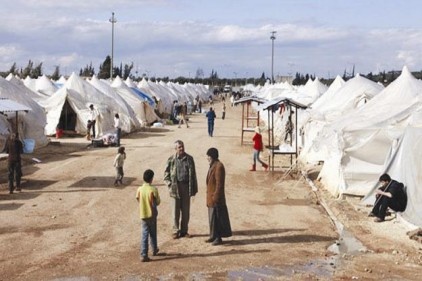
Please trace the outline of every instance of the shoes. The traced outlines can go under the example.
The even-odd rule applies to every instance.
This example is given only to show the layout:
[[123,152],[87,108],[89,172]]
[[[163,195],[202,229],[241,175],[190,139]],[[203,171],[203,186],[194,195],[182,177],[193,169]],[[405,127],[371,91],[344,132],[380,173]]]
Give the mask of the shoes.
[[143,257],[142,257],[141,261],[144,262],[148,262],[152,260],[147,256]]
[[21,192],[21,188],[16,188],[16,191]]
[[153,256],[157,256],[159,252],[159,249],[155,249],[157,250],[153,251]]
[[372,212],[368,214],[368,217],[375,217],[374,212],[373,214]]
[[221,245],[223,242],[221,238],[216,238],[212,243],[213,246]]
[[114,186],[118,186],[118,184],[116,180],[114,183]]
[[189,238],[193,238],[191,237],[193,236],[188,233],[183,233],[185,234],[180,234],[180,237]]
[[180,233],[173,233],[172,236],[173,239],[178,239],[180,237],[179,234]]
[[380,218],[378,218],[378,217],[374,219],[374,222],[378,222],[376,223],[382,222],[385,220]]
[[214,241],[216,239],[214,238],[207,238],[209,239],[205,240],[206,243],[210,243]]

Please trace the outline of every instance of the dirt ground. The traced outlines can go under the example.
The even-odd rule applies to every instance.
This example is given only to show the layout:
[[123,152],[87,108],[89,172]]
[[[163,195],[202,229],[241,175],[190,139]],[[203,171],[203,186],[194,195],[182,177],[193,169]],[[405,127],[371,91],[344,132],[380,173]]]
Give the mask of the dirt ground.
[[[249,172],[252,156],[251,133],[245,133],[246,144],[240,146],[241,106],[232,108],[228,106],[225,120],[216,119],[214,138],[208,137],[206,120],[203,114],[196,113],[190,116],[190,128],[172,125],[161,128],[152,128],[123,137],[122,145],[126,147],[125,177],[123,186],[113,187],[115,170],[112,165],[117,148],[91,148],[83,137],[56,140],[50,145],[24,157],[23,192],[8,195],[6,179],[5,161],[1,161],[0,212],[0,280],[314,280],[419,280],[422,273],[422,245],[408,238],[406,225],[394,218],[378,225],[368,218],[369,207],[359,207],[355,198],[343,200],[334,199],[322,189],[313,191],[305,178],[294,172],[284,177],[289,158],[280,156],[275,159],[277,166],[274,173],[262,171]],[[190,228],[191,238],[171,239],[170,198],[162,179],[166,160],[174,151],[173,142],[181,138],[185,143],[186,152],[194,156],[199,182],[199,192],[192,202]],[[209,147],[217,147],[226,169],[226,194],[234,237],[225,239],[223,245],[213,246],[204,242],[208,235],[207,209],[205,203],[205,181],[208,165],[205,153]],[[142,172],[148,168],[155,170],[154,184],[158,187],[163,203],[159,206],[158,229],[159,250],[166,255],[153,257],[150,263],[142,263],[139,258],[140,228],[135,191],[142,182]],[[221,104],[217,103],[215,112],[221,117]],[[35,157],[43,162],[37,163],[31,161]],[[310,173],[310,178],[315,178],[315,173]],[[264,152],[263,159],[268,159]]]

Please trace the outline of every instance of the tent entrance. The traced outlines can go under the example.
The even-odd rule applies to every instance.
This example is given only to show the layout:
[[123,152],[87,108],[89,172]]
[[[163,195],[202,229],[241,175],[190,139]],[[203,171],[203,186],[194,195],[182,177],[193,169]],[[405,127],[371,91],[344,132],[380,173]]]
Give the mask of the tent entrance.
[[57,124],[58,129],[61,129],[65,131],[75,131],[76,123],[77,119],[77,115],[73,109],[70,105],[67,99],[66,100],[62,109],[58,125]]

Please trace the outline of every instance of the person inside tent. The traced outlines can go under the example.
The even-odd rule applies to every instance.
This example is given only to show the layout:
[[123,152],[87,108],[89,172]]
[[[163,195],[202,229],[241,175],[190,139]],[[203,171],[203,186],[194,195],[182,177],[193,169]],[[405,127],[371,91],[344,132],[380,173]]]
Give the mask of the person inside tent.
[[374,221],[377,222],[381,222],[385,220],[386,214],[388,207],[397,212],[402,212],[406,209],[407,201],[407,196],[404,188],[404,184],[391,179],[391,177],[387,174],[383,174],[379,179],[381,185],[376,191],[376,200],[373,208],[369,216],[372,217],[376,217]]

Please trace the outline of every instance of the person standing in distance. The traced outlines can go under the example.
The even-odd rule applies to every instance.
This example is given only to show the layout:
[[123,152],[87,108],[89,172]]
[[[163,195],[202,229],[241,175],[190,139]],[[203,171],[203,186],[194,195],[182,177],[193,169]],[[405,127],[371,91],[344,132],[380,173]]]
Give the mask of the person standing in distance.
[[157,207],[160,203],[160,198],[158,190],[152,183],[154,176],[154,172],[149,169],[144,172],[143,176],[144,184],[137,189],[136,198],[139,203],[140,216],[142,228],[141,249],[141,258],[142,262],[147,262],[151,260],[148,256],[148,242],[150,242],[152,248],[152,252],[153,256],[157,255],[159,251],[157,240],[157,221],[158,211]]
[[114,126],[116,130],[116,146],[119,147],[120,147],[120,143],[121,133],[120,120],[119,115],[120,114],[116,113],[114,119]]
[[21,179],[22,175],[21,164],[21,155],[23,152],[23,146],[22,142],[18,139],[18,134],[11,133],[7,144],[6,145],[6,153],[8,153],[8,175],[9,193],[12,194],[14,190],[14,180],[16,183],[16,191],[21,191]]
[[196,195],[198,188],[195,165],[193,157],[185,152],[184,143],[180,140],[175,141],[175,154],[168,158],[166,165],[164,176],[164,180],[168,187],[172,200],[173,238],[176,239],[182,237],[191,237],[188,232],[188,228],[190,216],[190,198]]
[[98,116],[99,115],[97,110],[95,109],[93,104],[92,103],[89,107],[90,109],[90,113],[89,111],[90,117],[90,121],[88,128],[88,135],[90,134],[90,130],[92,127],[92,138],[94,138],[95,140],[96,135],[96,131],[95,126],[96,128],[96,123]]

